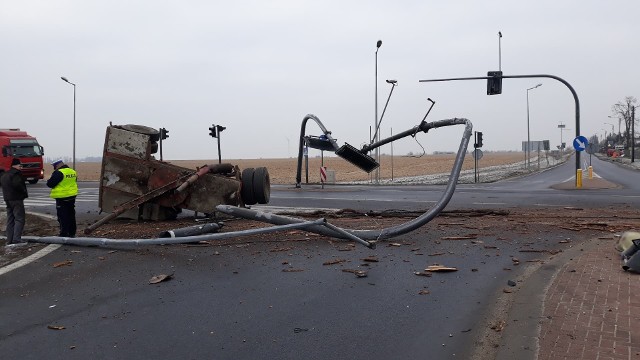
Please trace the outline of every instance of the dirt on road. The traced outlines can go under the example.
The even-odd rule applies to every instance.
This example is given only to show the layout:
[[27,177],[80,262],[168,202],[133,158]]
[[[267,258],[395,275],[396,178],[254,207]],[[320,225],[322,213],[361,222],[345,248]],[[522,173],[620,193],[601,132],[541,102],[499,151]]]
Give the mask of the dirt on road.
[[[450,226],[457,226],[460,236],[471,238],[470,234],[476,237],[487,236],[499,237],[501,233],[516,232],[525,235],[552,233],[558,230],[566,230],[581,234],[615,234],[630,230],[638,229],[640,222],[640,212],[630,207],[613,207],[594,209],[569,207],[560,209],[520,208],[506,210],[502,209],[472,210],[446,210],[422,228],[429,230],[429,241],[438,241],[438,230]],[[159,221],[141,221],[117,219],[103,225],[87,236],[118,239],[153,238],[163,231],[196,225],[208,222],[220,222],[224,224],[221,231],[226,232],[272,226],[265,223],[241,219],[224,218],[208,219],[186,217],[175,220]],[[389,211],[361,213],[349,210],[333,212],[318,212],[292,216],[309,219],[327,218],[333,224],[350,229],[379,229],[403,223],[421,215],[422,211],[411,212],[403,211]],[[28,213],[24,236],[56,236],[58,231],[57,221]],[[301,230],[276,232],[278,241],[298,240],[329,239],[322,236],[308,233]],[[239,243],[274,238],[272,234],[249,237],[240,237],[224,242]],[[85,236],[82,231],[90,223],[79,223],[78,228],[78,236]],[[0,212],[0,227],[4,230],[6,220],[4,212]],[[401,240],[401,236],[396,239]]]

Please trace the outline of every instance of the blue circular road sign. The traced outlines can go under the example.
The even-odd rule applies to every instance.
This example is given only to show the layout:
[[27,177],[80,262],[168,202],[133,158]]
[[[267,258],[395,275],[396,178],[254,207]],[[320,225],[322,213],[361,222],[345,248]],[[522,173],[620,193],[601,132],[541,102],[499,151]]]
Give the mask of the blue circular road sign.
[[582,136],[577,136],[573,141],[573,146],[576,151],[584,151],[586,148],[588,144],[588,141],[586,137]]

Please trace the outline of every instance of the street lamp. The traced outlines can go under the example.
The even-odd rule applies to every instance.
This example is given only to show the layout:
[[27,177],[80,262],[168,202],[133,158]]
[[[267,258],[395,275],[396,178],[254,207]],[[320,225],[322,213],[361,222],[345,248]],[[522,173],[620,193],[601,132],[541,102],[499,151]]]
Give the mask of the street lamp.
[[[614,128],[614,124],[608,123],[605,122],[604,124],[610,125],[612,128],[610,135],[614,135]],[[616,141],[617,143],[617,138],[614,136],[614,142],[615,140],[614,145]]]
[[501,31],[498,32],[499,48],[499,71],[501,71],[501,41],[502,35]]
[[606,123],[606,121],[604,124],[610,125],[612,128],[611,134],[615,133],[614,132],[614,125],[610,123]]
[[563,153],[563,148],[564,150],[563,143],[563,131],[565,130],[569,130],[571,129],[567,129],[565,124],[560,123],[558,126],[558,127],[560,130],[560,145],[559,149],[561,154]]
[[391,89],[387,100],[382,113],[376,126],[375,132],[373,137],[376,139],[379,137],[378,134],[381,123],[386,111],[389,102],[392,95],[394,89],[397,85],[397,80],[386,80],[387,83],[391,84]]
[[[382,44],[382,40],[378,40],[376,44],[375,59],[375,110],[374,129],[378,130],[377,129],[378,119],[378,59],[378,51]],[[379,166],[376,170],[375,184],[379,183]],[[379,148],[376,148],[375,153],[376,160],[379,164],[380,159],[379,158]],[[377,142],[377,138],[379,137],[376,130],[376,134],[373,139],[371,139],[372,143]]]
[[634,106],[633,108],[632,106],[631,125],[631,130],[632,134],[631,139],[631,145],[632,149],[631,152],[632,156],[631,161],[632,163],[635,162],[635,109],[639,107],[638,106]]
[[527,139],[526,156],[526,160],[527,168],[531,167],[530,166],[530,126],[529,105],[529,91],[539,87],[543,85],[540,83],[535,86],[527,89]]
[[608,118],[612,118],[613,119],[617,118],[619,122],[619,126],[618,127],[619,131],[618,132],[618,136],[622,135],[621,134],[621,129],[620,131],[622,118],[620,117],[612,116],[608,116]]
[[72,85],[74,90],[73,95],[73,154],[73,169],[77,171],[76,168],[76,84],[69,81],[66,77],[62,76],[61,79],[66,82]]

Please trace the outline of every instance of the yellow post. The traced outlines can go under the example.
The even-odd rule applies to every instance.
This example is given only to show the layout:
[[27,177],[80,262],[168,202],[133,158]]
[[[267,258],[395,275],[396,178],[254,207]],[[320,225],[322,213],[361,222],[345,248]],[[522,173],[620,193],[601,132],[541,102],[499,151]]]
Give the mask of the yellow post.
[[589,179],[593,179],[593,170],[592,166],[589,166],[588,169],[588,177]]
[[576,180],[576,187],[578,188],[582,188],[582,169],[577,169]]

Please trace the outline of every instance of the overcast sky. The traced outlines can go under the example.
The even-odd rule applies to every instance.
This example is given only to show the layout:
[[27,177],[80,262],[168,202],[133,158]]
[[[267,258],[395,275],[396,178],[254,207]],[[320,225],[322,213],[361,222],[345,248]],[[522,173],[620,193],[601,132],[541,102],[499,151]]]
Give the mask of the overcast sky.
[[[375,114],[375,53],[377,39],[384,41],[378,52],[378,93],[380,114],[390,91],[386,78],[399,80],[382,123],[383,137],[406,130],[419,123],[428,108],[428,97],[437,102],[427,120],[464,117],[473,121],[474,130],[484,132],[484,150],[518,150],[527,136],[527,90],[540,82],[544,85],[529,92],[531,140],[550,140],[553,148],[560,143],[559,123],[567,124],[563,139],[569,146],[575,135],[575,109],[572,94],[562,83],[549,79],[504,79],[502,95],[487,96],[485,80],[439,83],[418,83],[422,79],[481,76],[498,69],[499,35],[501,30],[501,65],[505,75],[550,74],[565,79],[575,88],[580,100],[581,136],[602,135],[618,125],[617,119],[610,119],[612,105],[628,96],[640,97],[640,1],[552,0],[512,1],[371,1],[325,0],[237,1],[0,0],[0,128],[20,127],[38,138],[48,157],[70,157],[72,153],[73,87],[59,79],[62,75],[77,84],[76,157],[101,156],[106,125],[128,123],[168,128],[170,137],[164,145],[164,159],[217,159],[217,143],[207,133],[213,123],[228,127],[222,134],[223,159],[296,157],[301,121],[306,114],[316,114],[341,145],[344,141],[359,147],[368,141]],[[464,128],[457,126],[416,136],[427,152],[456,150]],[[411,137],[394,143],[394,154],[421,153],[420,145]],[[320,130],[310,122],[307,133],[318,135]]]

